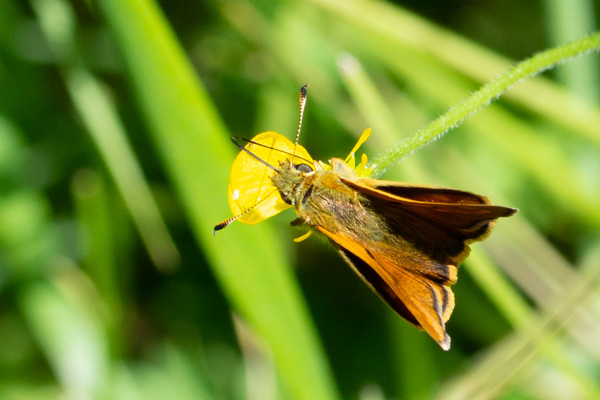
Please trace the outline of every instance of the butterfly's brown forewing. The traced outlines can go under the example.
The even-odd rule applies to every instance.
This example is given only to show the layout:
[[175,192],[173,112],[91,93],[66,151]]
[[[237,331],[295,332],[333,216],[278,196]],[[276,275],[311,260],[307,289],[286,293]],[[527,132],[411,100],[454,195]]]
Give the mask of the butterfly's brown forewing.
[[404,184],[357,177],[341,160],[332,159],[333,171],[317,171],[295,185],[292,198],[301,220],[328,237],[344,259],[371,288],[403,318],[424,330],[446,350],[450,348],[450,339],[444,328],[454,308],[454,296],[450,287],[457,280],[457,266],[469,253],[468,243],[484,238],[491,230],[497,218],[513,214],[517,210],[493,205],[484,197],[458,190]]

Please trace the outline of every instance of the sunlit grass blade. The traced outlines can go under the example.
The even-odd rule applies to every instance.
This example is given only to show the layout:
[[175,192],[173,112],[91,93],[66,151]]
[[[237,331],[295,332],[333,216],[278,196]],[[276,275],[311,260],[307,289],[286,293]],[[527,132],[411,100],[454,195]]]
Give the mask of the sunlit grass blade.
[[66,85],[74,104],[104,160],[127,206],[151,257],[158,268],[164,271],[174,269],[179,262],[179,255],[172,239],[168,232],[122,125],[117,112],[108,95],[92,75],[81,66],[74,48],[76,22],[72,11],[67,3],[61,0],[32,0],[31,3],[36,11],[43,31],[61,69]]
[[351,96],[358,110],[362,113],[364,118],[369,122],[369,126],[377,133],[374,137],[369,139],[369,145],[373,142],[392,143],[399,137],[403,136],[403,132],[399,129],[402,119],[393,114],[392,111],[383,98],[377,87],[364,70],[358,60],[349,54],[343,54],[338,59],[338,63],[342,79]]
[[66,396],[82,398],[92,398],[98,394],[107,377],[109,361],[109,349],[99,311],[102,304],[93,287],[75,266],[67,263],[59,266],[61,272],[56,274],[46,282],[33,283],[22,290],[19,298],[20,306],[33,335],[38,342]]
[[198,81],[189,63],[166,24],[155,3],[142,0],[104,0],[99,2],[126,61],[143,110],[149,122],[154,141],[164,160],[164,164],[185,208],[196,238],[204,250],[222,287],[237,310],[270,345],[277,365],[292,397],[297,399],[336,398],[336,389],[297,286],[294,280],[279,237],[272,230],[268,222],[250,227],[234,224],[213,238],[213,225],[230,215],[226,199],[229,170],[234,151],[228,139],[228,134],[217,114],[208,95]]
[[[595,204],[599,194],[597,186],[586,184],[578,168],[555,140],[551,140],[539,126],[518,118],[506,111],[501,107],[488,107],[485,112],[469,120],[467,126],[473,134],[467,138],[477,142],[481,149],[486,150],[493,149],[506,155],[512,164],[516,163],[524,173],[535,175],[536,181],[540,184],[566,208],[572,210],[578,210],[575,214],[596,225],[600,220],[600,214]],[[442,66],[437,65],[432,61],[414,56],[410,63],[393,62],[400,76],[409,76],[423,95],[445,107],[451,107],[451,110],[398,144],[393,152],[400,157],[410,153],[413,148],[427,144],[441,132],[454,126],[460,119],[459,114],[470,115],[467,109],[456,111],[461,106],[452,107],[456,100],[469,97],[461,104],[466,105],[467,101],[476,101],[477,94],[468,97],[474,87],[463,79],[452,74]],[[594,119],[593,115],[581,114],[581,123],[588,123]],[[393,159],[394,155],[389,154],[383,158]],[[371,158],[371,163],[380,162],[375,158]],[[591,146],[597,146],[594,140]]]
[[575,56],[587,52],[600,49],[600,33],[599,33],[572,43],[540,53],[518,64],[474,93],[452,109],[406,139],[401,141],[376,159],[372,160],[373,164],[377,166],[374,172],[374,176],[379,175],[410,153],[432,141],[453,127],[458,125],[481,108],[500,96],[509,88],[526,78],[530,78]]
[[[554,45],[560,45],[571,41],[577,37],[583,37],[596,30],[594,19],[594,9],[599,5],[592,0],[582,0],[574,2],[569,0],[548,0],[545,4],[546,27]],[[574,92],[591,102],[597,102],[600,98],[600,79],[596,73],[600,68],[600,62],[597,57],[582,57],[564,66],[556,71],[557,78]]]
[[114,384],[109,392],[103,394],[108,398],[116,400],[157,400],[167,398],[174,398],[184,400],[218,400],[224,397],[210,390],[211,386],[202,371],[193,363],[186,350],[178,348],[171,344],[162,344],[153,350],[152,363],[143,364],[125,363],[117,365],[113,373],[112,380]]
[[77,172],[71,183],[71,189],[74,201],[77,220],[80,225],[80,231],[81,243],[85,256],[82,261],[82,266],[95,286],[106,305],[108,311],[104,322],[108,338],[111,345],[112,354],[116,359],[120,354],[123,338],[121,327],[125,311],[122,296],[122,278],[124,270],[118,261],[117,249],[133,228],[127,229],[129,222],[128,218],[118,218],[119,214],[127,215],[125,208],[119,209],[111,203],[109,194],[105,183],[100,175],[94,171],[86,169]]
[[[508,70],[513,65],[513,61],[405,10],[382,1],[369,1],[359,0],[348,3],[342,0],[312,0],[312,2],[332,14],[334,18],[341,18],[353,27],[353,32],[360,38],[368,37],[370,52],[386,64],[394,64],[401,53],[406,58],[412,53],[435,60],[441,65],[445,65],[459,73],[481,83],[487,82]],[[505,98],[535,113],[570,130],[576,135],[580,135],[599,144],[600,140],[596,127],[600,125],[600,110],[595,104],[585,101],[566,90],[542,78],[537,78],[527,82],[527,88],[516,88],[507,92]],[[598,33],[569,45],[583,46],[571,53],[558,58],[562,59],[587,50],[583,48],[598,47]],[[586,114],[586,118],[579,117]]]
[[494,398],[507,389],[526,367],[537,358],[538,353],[542,353],[555,362],[560,368],[563,373],[573,379],[577,383],[585,398],[595,398],[600,396],[600,387],[589,374],[583,371],[584,367],[578,364],[570,357],[565,357],[568,347],[566,341],[556,341],[563,329],[573,322],[572,317],[576,315],[587,306],[592,298],[596,298],[600,281],[600,267],[596,267],[580,279],[578,283],[562,297],[555,300],[554,307],[548,308],[546,312],[529,321],[526,328],[518,331],[508,340],[501,343],[490,353],[481,359],[479,363],[471,368],[453,384],[449,385],[443,392],[442,399],[456,399],[460,398],[479,399]]

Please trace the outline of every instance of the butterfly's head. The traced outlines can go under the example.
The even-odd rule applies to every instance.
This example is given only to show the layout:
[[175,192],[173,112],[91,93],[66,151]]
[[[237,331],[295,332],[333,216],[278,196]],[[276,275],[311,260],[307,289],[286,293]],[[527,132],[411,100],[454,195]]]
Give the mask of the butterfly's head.
[[272,174],[271,179],[272,183],[278,190],[283,201],[288,204],[295,205],[298,203],[298,198],[303,191],[302,187],[309,177],[315,174],[315,166],[302,162],[298,164],[294,164],[288,161],[290,160],[280,161],[279,168]]

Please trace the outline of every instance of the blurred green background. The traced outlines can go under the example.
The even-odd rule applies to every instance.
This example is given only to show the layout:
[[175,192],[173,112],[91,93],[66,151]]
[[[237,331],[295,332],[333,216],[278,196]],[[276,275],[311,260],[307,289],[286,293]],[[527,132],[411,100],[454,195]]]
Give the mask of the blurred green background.
[[449,352],[399,318],[358,279],[329,246],[314,238],[295,245],[291,240],[301,233],[287,225],[295,216],[291,210],[253,227],[235,223],[213,237],[213,225],[230,216],[227,204],[228,172],[236,152],[228,137],[274,130],[292,138],[296,132],[299,86],[311,83],[301,141],[315,159],[346,156],[365,127],[374,133],[362,150],[373,158],[458,103],[514,63],[547,48],[581,38],[596,30],[600,4],[592,0],[384,1],[308,0],[304,1],[214,0],[197,1],[103,0],[83,2],[62,0],[0,1],[0,399],[489,399],[600,399],[600,83],[597,53],[587,54],[522,84],[451,132],[389,170],[382,178],[459,188],[487,195],[495,203],[521,209],[516,216],[501,221],[487,242],[475,245],[455,287],[457,306],[447,328],[453,343]]

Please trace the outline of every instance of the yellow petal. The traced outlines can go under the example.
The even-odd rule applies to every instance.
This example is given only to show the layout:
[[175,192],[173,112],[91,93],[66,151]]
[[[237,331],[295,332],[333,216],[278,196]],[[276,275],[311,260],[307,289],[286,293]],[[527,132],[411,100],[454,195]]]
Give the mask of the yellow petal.
[[371,128],[367,128],[361,135],[355,146],[353,148],[350,153],[345,160],[345,163],[349,165],[350,167],[354,169],[355,167],[355,154],[356,152],[360,147],[369,137],[371,133]]
[[[271,178],[274,171],[253,157],[245,151],[241,151],[233,162],[228,193],[230,209],[235,216],[247,212],[237,220],[243,223],[250,224],[256,224],[290,207],[282,200],[276,187],[272,185]],[[294,143],[276,132],[265,132],[257,135],[244,147],[257,157],[278,169],[281,161],[290,159],[294,148]],[[312,158],[302,146],[298,145],[295,150],[294,164],[305,163],[312,166],[313,162]]]

